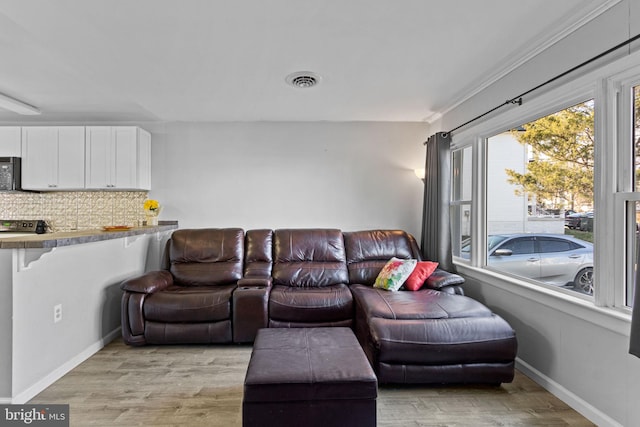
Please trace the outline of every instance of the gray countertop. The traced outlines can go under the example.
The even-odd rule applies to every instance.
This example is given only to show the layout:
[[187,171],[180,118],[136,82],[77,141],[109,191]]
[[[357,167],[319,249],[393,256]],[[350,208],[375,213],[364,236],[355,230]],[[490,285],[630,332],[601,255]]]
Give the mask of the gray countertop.
[[178,228],[178,221],[159,221],[159,225],[155,226],[151,226],[135,227],[127,230],[117,231],[105,231],[101,229],[49,233],[0,239],[0,249],[41,248],[50,248],[88,243],[121,238],[131,236],[154,233],[172,230]]

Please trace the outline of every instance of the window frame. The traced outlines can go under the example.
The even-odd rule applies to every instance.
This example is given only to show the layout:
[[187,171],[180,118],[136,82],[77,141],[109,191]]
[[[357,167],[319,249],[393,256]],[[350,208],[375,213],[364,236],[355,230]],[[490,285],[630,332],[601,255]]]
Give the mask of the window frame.
[[[500,275],[500,272],[487,265],[487,229],[486,220],[487,210],[486,189],[487,177],[487,158],[489,138],[513,128],[593,98],[597,105],[595,85],[593,82],[577,82],[564,90],[535,98],[519,107],[488,120],[468,130],[453,135],[452,150],[472,146],[474,159],[472,175],[476,184],[472,189],[472,217],[471,260],[463,260],[455,257],[453,262],[462,263],[477,269],[488,270]],[[521,285],[526,282],[530,286],[537,286],[554,291],[572,294],[573,292],[535,281],[530,281],[523,278],[514,281],[517,285]],[[577,298],[590,299],[591,297],[584,295],[576,295]]]
[[[470,215],[470,239],[473,240],[472,236],[473,232],[473,212],[472,214],[473,204],[472,189],[470,194],[471,198],[467,199],[461,197],[464,184],[464,180],[465,176],[462,171],[464,170],[463,166],[465,162],[464,156],[466,155],[465,150],[470,147],[465,147],[451,151],[451,183],[450,212],[456,222],[452,221],[452,229],[458,231],[462,229],[461,224],[457,223],[458,218],[452,214],[457,210],[461,210],[463,206],[468,206]],[[460,239],[454,239],[452,243],[454,254],[461,251],[462,247]],[[460,153],[463,155],[456,160],[456,153]],[[473,162],[473,149],[470,153]],[[464,260],[461,256],[459,259]],[[460,248],[458,246],[460,240]],[[452,235],[456,234],[452,232]]]
[[609,137],[616,141],[617,155],[615,159],[615,166],[617,170],[616,181],[613,198],[616,243],[614,248],[615,282],[624,284],[609,291],[608,298],[605,303],[630,314],[631,309],[627,302],[627,288],[632,285],[628,282],[633,279],[633,259],[629,259],[629,254],[633,252],[632,246],[635,240],[631,238],[630,229],[634,228],[635,218],[631,217],[629,210],[630,205],[640,202],[640,190],[635,191],[635,172],[633,158],[634,154],[633,141],[634,87],[640,86],[640,64],[631,67],[613,75],[606,82],[609,104],[614,112],[611,119]]
[[[626,281],[628,244],[625,235],[624,219],[627,215],[624,206],[627,200],[640,201],[640,192],[631,192],[632,161],[625,163],[633,149],[630,134],[632,130],[632,87],[640,84],[640,51],[560,83],[531,99],[525,99],[521,107],[510,107],[501,113],[494,113],[485,120],[453,134],[452,150],[471,146],[473,154],[472,171],[473,182],[472,191],[471,256],[469,260],[454,257],[454,262],[461,273],[503,289],[540,302],[609,328],[617,332],[621,331],[621,322],[629,322],[631,309],[623,303],[626,286],[615,286]],[[486,173],[487,139],[509,129],[582,102],[589,99],[594,99],[596,145],[594,149],[594,209],[597,213],[594,222],[594,296],[570,295],[559,289],[552,289],[492,271],[482,264],[487,259],[486,238]]]
[[[453,134],[452,150],[472,146],[471,255],[469,259],[453,257],[458,271],[466,276],[471,286],[476,281],[510,292],[618,333],[627,334],[632,311],[625,303],[626,279],[629,275],[627,257],[629,250],[625,237],[628,228],[625,224],[626,212],[625,205],[630,202],[640,202],[640,190],[632,192],[633,163],[631,138],[633,111],[631,88],[640,84],[640,52],[636,52],[571,78],[566,77],[551,88],[523,100],[522,106],[510,107],[489,116],[481,122],[474,123]],[[486,247],[486,140],[491,136],[578,103],[593,98],[595,111],[594,184],[594,243],[594,296],[589,297],[556,288],[552,289],[482,267],[487,252]]]
[[[629,271],[628,254],[630,249],[625,236],[629,229],[626,223],[628,202],[640,202],[640,189],[633,193],[633,144],[628,143],[632,141],[633,107],[632,87],[640,85],[640,52],[636,52],[558,84],[541,94],[525,100],[522,106],[491,115],[485,120],[453,134],[452,150],[472,146],[472,159],[471,254],[470,259],[453,258],[458,270],[469,277],[534,300],[618,332],[630,321],[631,309],[625,304]],[[587,99],[594,99],[596,145],[594,149],[594,209],[597,213],[594,228],[594,297],[562,293],[561,289],[552,289],[494,271],[483,265],[487,257],[486,240],[486,173],[487,139],[496,134],[576,104]]]

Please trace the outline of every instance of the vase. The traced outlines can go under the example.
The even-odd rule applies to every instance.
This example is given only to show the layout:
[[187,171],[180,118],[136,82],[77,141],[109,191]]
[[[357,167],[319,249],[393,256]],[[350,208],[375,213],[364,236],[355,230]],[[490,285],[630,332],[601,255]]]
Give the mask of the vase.
[[158,213],[152,212],[147,212],[145,213],[146,217],[146,225],[149,226],[157,226],[158,224]]

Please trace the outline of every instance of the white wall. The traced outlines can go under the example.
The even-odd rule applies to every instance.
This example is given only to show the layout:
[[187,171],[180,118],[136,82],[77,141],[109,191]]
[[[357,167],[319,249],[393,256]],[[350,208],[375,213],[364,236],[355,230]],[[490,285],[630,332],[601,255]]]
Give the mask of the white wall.
[[412,169],[424,167],[425,149],[422,142],[428,137],[426,124],[416,123],[321,122],[315,123],[288,123],[255,122],[251,123],[172,123],[162,127],[144,126],[152,131],[152,190],[149,196],[156,199],[164,206],[159,219],[177,219],[181,228],[238,226],[247,229],[255,228],[318,227],[340,228],[346,231],[371,228],[400,228],[420,237],[423,193],[423,183],[415,175]]
[[546,295],[540,290],[525,290],[496,278],[490,281],[472,278],[474,272],[462,267],[458,271],[468,278],[465,288],[467,295],[484,303],[507,320],[516,331],[518,342],[518,368],[599,426],[640,426],[640,407],[637,400],[640,395],[640,359],[629,354],[628,323],[592,309],[587,302],[582,303],[559,300],[556,295]]
[[12,355],[12,346],[4,344],[12,342],[13,335],[11,326],[12,322],[12,301],[13,289],[11,285],[12,281],[12,269],[10,268],[12,261],[12,252],[8,250],[0,250],[0,290],[0,341],[4,345],[0,345],[0,403],[3,403],[3,398],[11,395],[12,383],[11,371]]

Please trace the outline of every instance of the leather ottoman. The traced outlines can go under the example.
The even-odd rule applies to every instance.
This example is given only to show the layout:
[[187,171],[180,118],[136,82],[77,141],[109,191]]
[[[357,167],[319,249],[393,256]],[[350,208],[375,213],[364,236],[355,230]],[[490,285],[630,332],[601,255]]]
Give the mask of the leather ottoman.
[[376,426],[377,378],[351,329],[339,327],[320,327],[316,328],[271,328],[259,330],[255,341],[244,384],[243,409],[243,426],[316,427],[359,427]]

